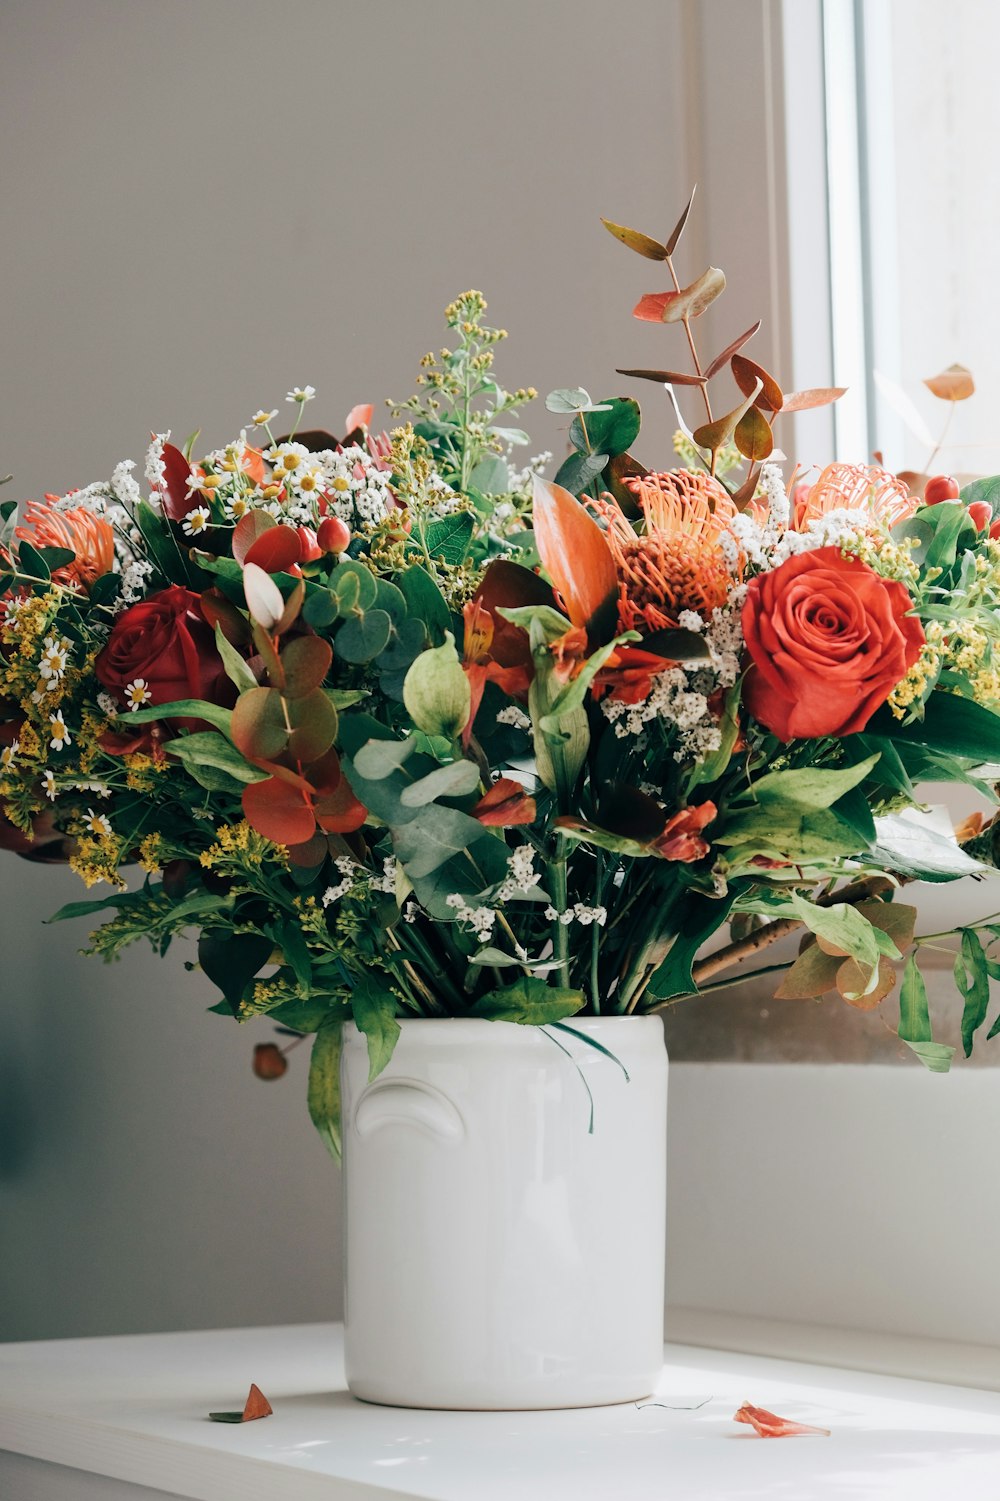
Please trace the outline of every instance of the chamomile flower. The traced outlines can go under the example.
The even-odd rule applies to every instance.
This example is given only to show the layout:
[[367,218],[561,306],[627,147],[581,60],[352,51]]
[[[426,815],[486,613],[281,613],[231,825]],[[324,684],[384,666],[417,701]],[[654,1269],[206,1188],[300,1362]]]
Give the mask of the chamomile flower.
[[311,384],[304,387],[295,387],[286,394],[286,401],[294,403],[303,404],[313,399],[316,395],[316,390]]
[[39,673],[42,678],[59,680],[65,672],[72,643],[65,637],[58,638],[49,636],[44,639],[42,656],[39,665]]
[[22,596],[15,596],[6,601],[4,612],[4,624],[9,627],[15,624],[18,616],[23,608],[25,603],[25,598]]
[[250,497],[245,494],[238,494],[231,497],[226,503],[224,508],[226,517],[234,522],[240,520],[250,509]]
[[88,832],[94,835],[110,837],[113,832],[111,824],[107,816],[101,813],[96,813],[93,809],[88,807],[86,811],[86,827]]
[[258,427],[264,427],[274,419],[278,414],[278,409],[267,411],[261,409],[255,413],[251,419],[251,425]]
[[17,753],[20,748],[20,744],[19,740],[15,738],[0,753],[0,769],[7,771],[11,770],[15,763]]
[[64,720],[62,711],[58,710],[49,716],[49,722],[51,730],[50,748],[58,751],[67,747],[72,743],[69,730]]
[[152,699],[151,691],[145,679],[139,677],[127,684],[125,688],[126,702],[130,712],[135,712]]
[[190,536],[197,536],[202,534],[209,528],[211,521],[211,513],[208,507],[200,506],[188,513],[183,522],[183,531]]
[[42,790],[51,802],[55,802],[57,794],[57,786],[55,776],[51,769],[47,769],[42,776]]
[[273,446],[266,451],[265,456],[273,467],[272,480],[279,483],[292,474],[310,458],[309,450],[299,443],[287,442],[277,446]]

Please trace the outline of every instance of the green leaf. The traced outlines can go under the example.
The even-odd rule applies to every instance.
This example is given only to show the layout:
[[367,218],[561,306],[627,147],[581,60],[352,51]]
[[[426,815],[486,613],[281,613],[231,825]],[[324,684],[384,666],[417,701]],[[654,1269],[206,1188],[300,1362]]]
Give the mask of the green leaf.
[[610,457],[625,453],[638,437],[641,421],[639,404],[632,398],[607,398],[602,404],[607,410],[593,412],[574,418],[570,428],[570,439],[576,448],[585,453],[604,453]]
[[408,669],[403,688],[404,703],[413,723],[429,735],[439,735],[455,740],[467,724],[471,710],[471,690],[456,650],[453,636],[447,631],[444,645],[421,652]]
[[734,847],[741,859],[760,854],[803,866],[825,857],[859,854],[861,842],[855,829],[832,810],[803,808],[795,803],[770,802],[730,817],[721,831],[713,831],[713,843]]
[[221,624],[217,624],[215,630],[216,647],[222,660],[227,677],[232,681],[240,692],[260,686],[253,673],[242,656],[228,640],[223,632]]
[[376,578],[369,568],[350,558],[343,560],[335,567],[330,576],[329,585],[338,599],[341,614],[344,618],[356,608],[366,612],[376,604],[377,588]]
[[164,750],[181,761],[190,771],[206,766],[219,769],[237,782],[245,784],[265,780],[268,774],[249,764],[235,747],[222,735],[212,730],[183,735],[166,743]]
[[609,460],[609,455],[603,452],[591,453],[578,452],[571,455],[562,463],[555,476],[555,483],[561,486],[575,496],[579,496],[603,472]]
[[430,523],[424,530],[424,539],[428,552],[432,558],[443,560],[446,565],[457,566],[465,560],[475,528],[475,518],[468,512],[457,512],[452,515]]
[[697,993],[692,974],[692,964],[702,946],[727,920],[738,893],[732,886],[725,897],[711,898],[695,892],[688,893],[664,922],[665,938],[673,928],[673,937],[665,957],[653,975],[648,987],[649,994],[656,1000]]
[[362,777],[369,780],[380,780],[386,778],[401,767],[417,747],[412,737],[401,740],[373,738],[359,748],[354,757],[354,765]]
[[908,957],[904,970],[900,993],[900,1018],[898,1034],[931,1072],[948,1072],[955,1047],[933,1042],[926,987],[914,953]]
[[203,972],[222,992],[235,1014],[248,984],[269,961],[273,946],[271,939],[254,934],[233,934],[225,930],[206,929],[201,933],[198,943],[198,959]]
[[992,476],[978,479],[963,487],[960,493],[960,500],[965,507],[977,502],[985,502],[990,508],[994,521],[1000,514],[1000,476]]
[[340,628],[335,638],[336,655],[348,663],[361,665],[371,661],[381,653],[389,642],[392,626],[389,614],[382,609],[371,609],[366,612],[347,619]]
[[501,495],[509,492],[511,485],[507,463],[498,455],[492,453],[475,465],[469,477],[469,487],[484,495],[491,496]]
[[585,1003],[582,991],[548,985],[544,980],[532,977],[523,977],[511,985],[488,992],[477,1000],[471,1011],[471,1015],[493,1021],[504,1021],[522,1024],[539,1025],[555,1022],[579,1012]]
[[405,788],[401,795],[402,805],[409,807],[420,807],[430,803],[441,797],[463,797],[478,790],[480,783],[480,771],[473,762],[463,759],[441,767]]
[[[808,929],[837,950],[850,955],[866,970],[875,970],[883,946],[871,923],[854,907],[846,903],[835,903],[826,907],[818,907],[797,892],[788,895],[788,903]],[[881,937],[892,949],[891,957],[899,957],[899,951],[886,934]]]
[[322,1024],[331,1017],[331,1000],[329,995],[317,994],[304,999],[298,999],[284,1002],[272,1008],[266,1013],[268,1020],[305,1035],[317,1032]]
[[583,388],[559,388],[549,393],[545,400],[546,409],[550,412],[558,415],[599,410],[599,407],[592,402],[588,392]]
[[771,772],[753,783],[744,795],[753,797],[762,804],[793,802],[807,808],[830,808],[840,797],[863,781],[880,759],[877,753],[853,765],[834,770],[808,768]]
[[957,695],[936,690],[932,692],[925,706],[923,719],[902,726],[886,720],[880,710],[878,727],[873,723],[872,728],[899,742],[911,742],[977,763],[1000,761],[1000,715],[973,701]]
[[119,716],[128,725],[154,722],[165,719],[180,718],[191,718],[203,720],[229,735],[231,726],[231,711],[203,700],[184,699],[157,706],[151,706]]
[[965,1002],[961,1023],[961,1035],[965,1056],[969,1058],[973,1049],[974,1034],[985,1020],[989,1002],[989,977],[982,943],[977,932],[971,929],[961,929],[961,949],[954,962],[954,980]]
[[904,814],[889,814],[875,819],[876,836],[872,857],[875,862],[902,876],[938,883],[959,879],[963,876],[980,873],[989,868],[967,854],[954,839],[947,838],[928,825],[922,826],[912,817]]
[[395,852],[411,881],[426,876],[458,852],[464,850],[483,837],[483,827],[477,820],[458,810],[439,805],[423,809],[401,828],[393,828],[393,839]]
[[50,571],[40,552],[29,542],[25,540],[20,540],[17,549],[19,572],[31,578],[46,582],[50,579]]
[[432,645],[440,646],[452,625],[451,614],[443,595],[435,582],[420,564],[414,563],[398,576],[399,586],[405,598],[410,615],[422,621],[428,631]]
[[401,1030],[395,1018],[396,998],[369,976],[365,976],[356,982],[351,997],[351,1005],[355,1023],[367,1038],[369,1061],[369,1083],[373,1081],[389,1063]]
[[340,1064],[342,1045],[342,1020],[329,1014],[319,1025],[311,1054],[307,1095],[309,1113],[313,1123],[334,1159],[340,1161],[342,1142],[341,1119]]
[[303,616],[307,623],[317,630],[325,629],[337,619],[339,612],[339,602],[337,596],[328,588],[316,588],[308,591],[303,610]]

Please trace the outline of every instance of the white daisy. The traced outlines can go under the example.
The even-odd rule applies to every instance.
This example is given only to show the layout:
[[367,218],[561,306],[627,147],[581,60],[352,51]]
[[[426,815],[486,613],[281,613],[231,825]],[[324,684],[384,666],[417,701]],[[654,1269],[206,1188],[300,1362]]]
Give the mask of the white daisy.
[[95,813],[93,809],[88,807],[86,811],[86,825],[88,832],[98,836],[111,836],[113,832],[110,822],[106,815],[99,813]]
[[258,427],[264,427],[278,415],[278,409],[267,411],[261,409],[252,416],[251,421],[251,425]]
[[303,404],[313,399],[316,395],[316,391],[314,387],[309,384],[304,387],[298,387],[294,388],[286,394],[286,401],[294,403]]
[[183,531],[190,536],[196,536],[206,532],[211,522],[211,512],[206,506],[200,506],[189,512],[183,523]]
[[125,688],[126,703],[131,712],[136,712],[146,703],[151,701],[151,691],[145,679],[139,677],[127,684]]
[[15,738],[0,753],[0,768],[5,771],[9,771],[13,766],[15,762],[17,753],[20,747],[19,740]]
[[71,642],[65,637],[57,639],[51,635],[44,639],[42,656],[39,665],[39,671],[42,678],[57,680],[61,678],[66,669],[71,648]]
[[47,769],[43,774],[42,779],[42,789],[51,802],[55,802],[57,793],[57,786],[54,774],[51,769]]
[[71,745],[71,736],[64,720],[62,711],[58,710],[48,718],[51,730],[50,749],[61,750]]

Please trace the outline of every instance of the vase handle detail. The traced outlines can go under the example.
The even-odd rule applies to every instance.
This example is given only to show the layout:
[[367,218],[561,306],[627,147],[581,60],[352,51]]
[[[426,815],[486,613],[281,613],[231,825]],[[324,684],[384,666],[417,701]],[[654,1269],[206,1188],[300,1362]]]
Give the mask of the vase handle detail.
[[432,1136],[449,1141],[461,1141],[465,1135],[465,1124],[456,1106],[438,1089],[421,1081],[395,1078],[369,1086],[359,1099],[354,1116],[354,1127],[360,1137],[365,1137],[382,1128],[390,1126],[414,1127]]

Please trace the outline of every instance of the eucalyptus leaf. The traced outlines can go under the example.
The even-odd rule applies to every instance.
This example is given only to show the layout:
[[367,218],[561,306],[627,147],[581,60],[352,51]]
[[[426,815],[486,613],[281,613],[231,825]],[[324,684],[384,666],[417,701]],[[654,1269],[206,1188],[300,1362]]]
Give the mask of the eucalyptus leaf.
[[463,759],[441,767],[406,787],[401,794],[401,802],[408,807],[419,807],[430,803],[441,797],[462,797],[478,790],[480,783],[480,771],[473,762]]

